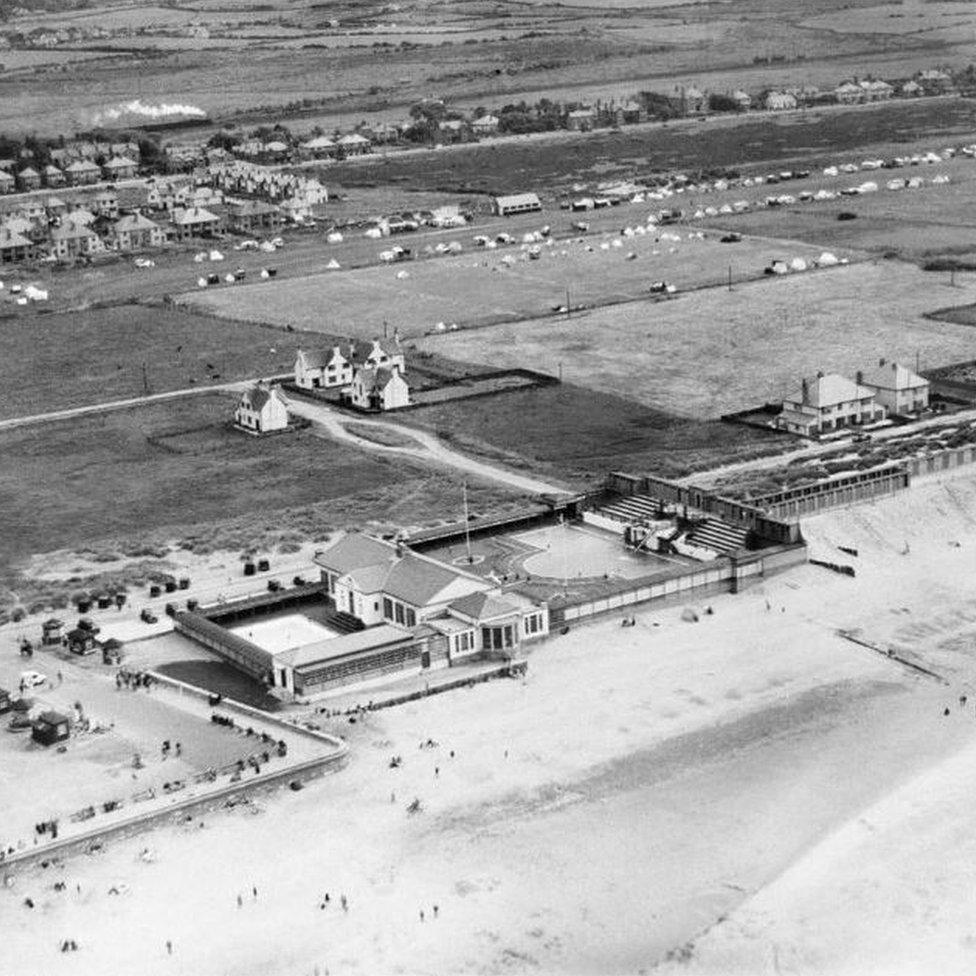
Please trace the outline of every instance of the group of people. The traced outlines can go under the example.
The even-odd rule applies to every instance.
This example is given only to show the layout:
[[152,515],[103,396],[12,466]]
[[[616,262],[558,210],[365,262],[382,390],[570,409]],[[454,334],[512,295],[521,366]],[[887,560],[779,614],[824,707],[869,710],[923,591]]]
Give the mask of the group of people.
[[50,820],[39,822],[35,824],[35,833],[38,837],[46,834],[50,834],[52,840],[57,839],[58,833],[58,822],[55,818]]
[[124,688],[134,690],[141,688],[149,689],[156,679],[150,673],[141,671],[135,673],[123,668],[116,672],[116,678],[115,678],[117,689]]
[[[325,892],[324,896],[319,905],[320,910],[326,910],[331,904],[331,897],[329,892]],[[340,896],[339,902],[342,911],[348,913],[349,907],[347,896],[343,892]]]

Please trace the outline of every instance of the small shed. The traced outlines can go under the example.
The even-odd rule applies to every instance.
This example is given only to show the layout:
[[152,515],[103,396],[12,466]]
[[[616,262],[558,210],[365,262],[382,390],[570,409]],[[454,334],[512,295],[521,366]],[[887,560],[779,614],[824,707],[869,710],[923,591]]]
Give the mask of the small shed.
[[47,711],[40,714],[32,723],[32,739],[44,745],[51,745],[68,739],[70,735],[70,719],[63,714],[53,711]]
[[110,638],[102,644],[102,659],[104,664],[109,665],[116,665],[121,663],[123,659],[123,645],[121,641],[115,638]]
[[63,630],[64,624],[60,619],[52,617],[43,623],[42,628],[42,645],[48,646],[53,645],[60,645],[63,641]]
[[93,652],[95,648],[95,633],[91,630],[79,627],[68,632],[67,637],[67,643],[69,652],[80,655],[85,655]]

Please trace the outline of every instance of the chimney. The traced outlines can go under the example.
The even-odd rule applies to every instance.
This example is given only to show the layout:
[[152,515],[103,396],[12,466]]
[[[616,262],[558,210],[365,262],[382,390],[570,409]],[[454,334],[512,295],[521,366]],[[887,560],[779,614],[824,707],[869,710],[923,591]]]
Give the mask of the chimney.
[[404,554],[404,547],[403,540],[398,537],[396,541],[396,553],[397,557],[402,557]]
[[809,402],[809,383],[807,379],[803,377],[801,384],[802,396],[802,400],[801,402],[805,404]]
[[816,376],[817,374],[817,379],[821,379],[825,376],[822,370],[818,370]]
[[859,370],[856,373],[856,382],[858,386],[863,385],[864,375],[863,371]]
[[885,365],[886,361],[884,357],[883,357],[879,359],[879,364],[878,362],[879,367],[883,367]]

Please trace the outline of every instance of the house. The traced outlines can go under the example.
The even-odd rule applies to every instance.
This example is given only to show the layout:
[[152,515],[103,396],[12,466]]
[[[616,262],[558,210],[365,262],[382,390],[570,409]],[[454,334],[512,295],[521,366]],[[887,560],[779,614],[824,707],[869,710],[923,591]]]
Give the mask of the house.
[[278,389],[259,382],[242,394],[234,415],[234,421],[237,426],[248,431],[260,433],[268,433],[286,429],[289,422],[287,408]]
[[119,250],[128,251],[160,247],[165,243],[166,237],[161,226],[137,211],[122,217],[114,223],[111,235],[112,241]]
[[30,260],[36,255],[35,244],[25,236],[3,224],[0,228],[0,263],[13,263]]
[[635,124],[641,122],[643,114],[641,106],[635,101],[630,100],[619,107],[617,111],[617,118],[620,124]]
[[777,424],[781,429],[806,436],[815,436],[854,425],[859,425],[884,420],[886,413],[885,408],[876,402],[874,390],[854,382],[838,374],[818,374],[815,378],[802,380],[800,390],[784,400],[782,412],[777,419]]
[[73,186],[92,184],[101,180],[101,169],[89,159],[80,159],[67,166],[64,172],[68,183]]
[[691,86],[680,90],[679,98],[682,114],[701,114],[707,111],[707,95],[695,86]]
[[228,223],[231,229],[239,233],[250,234],[276,230],[284,223],[284,217],[279,208],[272,204],[257,200],[248,200],[230,206]]
[[926,94],[931,95],[945,94],[955,88],[952,77],[948,72],[938,69],[928,69],[920,72],[916,75],[916,80]]
[[43,201],[47,217],[60,217],[67,213],[68,209],[68,204],[63,200],[56,196],[52,196]]
[[858,104],[866,100],[866,94],[859,84],[851,82],[845,82],[834,89],[834,94],[838,103],[843,104]]
[[304,389],[324,389],[347,386],[352,382],[354,373],[353,363],[342,354],[339,346],[334,346],[331,350],[311,352],[299,349],[296,356],[295,375],[295,385]]
[[90,198],[91,208],[95,215],[99,217],[103,217],[113,220],[119,218],[119,206],[118,195],[114,189],[106,189],[99,192]]
[[857,382],[874,391],[876,401],[884,407],[889,414],[910,414],[920,412],[928,407],[930,385],[928,381],[911,370],[895,362],[888,362],[883,357],[875,368],[857,373]]
[[45,185],[49,187],[59,187],[64,185],[66,181],[65,174],[60,168],[53,164],[49,164],[43,168],[42,174]]
[[471,126],[474,133],[479,136],[489,136],[494,134],[498,131],[499,123],[499,118],[489,113],[480,116],[472,121]]
[[493,211],[500,216],[506,216],[523,213],[534,212],[541,212],[542,206],[538,196],[534,193],[521,193],[510,195],[500,196],[493,198]]
[[409,405],[409,385],[399,369],[384,367],[362,367],[356,370],[351,386],[342,391],[343,402],[358,409],[374,411],[385,411],[402,408]]
[[50,254],[58,260],[67,261],[101,252],[104,247],[99,237],[86,223],[74,220],[74,215],[69,215],[60,225],[51,229],[50,236]]
[[766,94],[763,105],[766,110],[772,111],[791,110],[797,108],[797,99],[793,94],[782,91],[771,91]]
[[173,237],[179,242],[193,238],[206,238],[213,237],[219,230],[221,223],[221,218],[205,208],[195,206],[187,208],[173,208],[171,219]]
[[875,79],[860,82],[860,87],[864,93],[864,101],[869,102],[883,101],[891,98],[894,92],[893,86],[881,80]]
[[0,169],[0,193],[13,193],[16,188],[16,181],[15,177],[5,170]]
[[130,179],[136,176],[137,168],[137,163],[126,156],[115,155],[102,166],[103,173],[106,179],[112,181],[126,179]]
[[741,111],[748,111],[752,105],[752,99],[750,95],[741,89],[733,91],[730,97]]
[[399,338],[395,335],[392,340],[384,339],[373,339],[368,347],[363,347],[352,344],[349,350],[349,358],[354,367],[373,368],[387,367],[403,373],[405,369],[405,356],[399,342]]
[[357,155],[369,153],[371,149],[371,143],[369,139],[358,133],[354,133],[341,137],[338,141],[338,148],[341,153],[347,156],[352,155]]
[[30,191],[40,188],[41,184],[41,176],[39,172],[31,167],[26,167],[17,174],[17,183],[20,190],[25,191]]
[[920,97],[925,93],[922,87],[917,81],[910,79],[901,86],[899,93],[902,97]]
[[67,740],[70,736],[71,723],[69,717],[52,710],[41,713],[32,723],[32,740],[46,746]]
[[323,135],[311,139],[301,144],[300,148],[311,155],[316,158],[322,158],[334,156],[339,151],[334,141]]
[[596,116],[595,111],[591,108],[581,108],[569,112],[566,118],[566,127],[573,131],[585,132],[593,128]]

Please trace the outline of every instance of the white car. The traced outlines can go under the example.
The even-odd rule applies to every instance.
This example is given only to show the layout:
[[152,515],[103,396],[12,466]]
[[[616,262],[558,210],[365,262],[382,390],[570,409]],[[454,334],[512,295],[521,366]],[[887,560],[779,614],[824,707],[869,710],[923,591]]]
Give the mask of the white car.
[[26,671],[21,673],[20,680],[25,688],[30,688],[42,686],[46,684],[48,680],[44,674],[36,671]]

